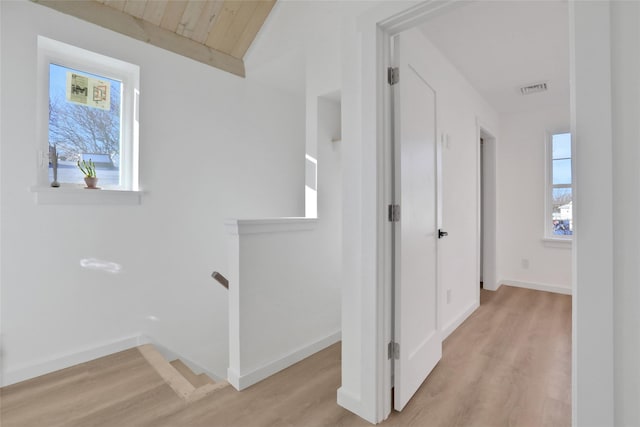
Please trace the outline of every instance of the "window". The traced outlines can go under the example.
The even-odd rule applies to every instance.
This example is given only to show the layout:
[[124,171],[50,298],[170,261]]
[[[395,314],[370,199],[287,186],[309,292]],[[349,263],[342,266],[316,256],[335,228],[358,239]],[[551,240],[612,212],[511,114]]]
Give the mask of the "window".
[[56,181],[60,183],[82,184],[84,175],[77,166],[78,161],[92,162],[95,166],[100,185],[108,187],[119,187],[121,182],[120,172],[121,130],[120,122],[122,82],[93,74],[86,73],[52,63],[49,67],[49,107],[48,140],[51,155],[49,161],[49,181],[54,182],[54,167],[53,156],[57,155]]
[[122,61],[42,37],[38,37],[40,87],[39,94],[40,107],[39,134],[42,157],[38,179],[39,186],[49,186],[54,180],[54,166],[56,166],[57,180],[61,187],[79,188],[84,186],[83,174],[77,167],[77,161],[92,162],[95,166],[99,187],[108,190],[138,190],[138,140],[137,108],[139,80],[139,67]]
[[572,158],[571,147],[571,133],[559,133],[550,135],[547,150],[548,155],[547,198],[547,206],[545,218],[545,225],[547,237],[551,238],[570,239],[573,234],[572,174],[571,167]]

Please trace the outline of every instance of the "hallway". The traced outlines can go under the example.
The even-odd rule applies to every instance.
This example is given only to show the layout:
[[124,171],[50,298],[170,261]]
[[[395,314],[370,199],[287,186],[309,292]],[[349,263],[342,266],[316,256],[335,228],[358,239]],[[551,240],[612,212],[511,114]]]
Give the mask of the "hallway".
[[[336,390],[340,384],[340,345],[336,344],[273,376],[239,393],[228,387],[193,403],[184,404],[134,349],[1,389],[0,421],[3,427],[70,426],[292,426],[365,426],[370,424],[336,405]],[[443,358],[402,413],[393,413],[383,426],[471,426],[486,427],[509,426],[570,426],[571,416],[571,296],[503,286],[496,292],[481,290],[481,307],[444,342]]]

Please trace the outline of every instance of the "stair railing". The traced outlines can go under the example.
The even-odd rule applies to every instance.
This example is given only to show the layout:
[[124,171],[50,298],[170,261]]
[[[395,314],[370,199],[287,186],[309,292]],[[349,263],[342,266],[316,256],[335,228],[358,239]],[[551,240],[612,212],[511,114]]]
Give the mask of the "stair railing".
[[227,289],[229,288],[229,281],[220,273],[216,271],[214,271],[211,276],[217,281],[224,287]]

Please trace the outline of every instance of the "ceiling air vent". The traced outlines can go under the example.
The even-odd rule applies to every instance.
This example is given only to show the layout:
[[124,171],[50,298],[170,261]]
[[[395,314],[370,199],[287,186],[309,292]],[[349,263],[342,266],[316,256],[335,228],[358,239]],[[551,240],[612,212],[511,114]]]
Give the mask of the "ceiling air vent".
[[540,92],[543,92],[547,90],[547,83],[545,82],[541,82],[543,83],[538,83],[526,86],[520,88],[520,91],[522,95],[527,95]]

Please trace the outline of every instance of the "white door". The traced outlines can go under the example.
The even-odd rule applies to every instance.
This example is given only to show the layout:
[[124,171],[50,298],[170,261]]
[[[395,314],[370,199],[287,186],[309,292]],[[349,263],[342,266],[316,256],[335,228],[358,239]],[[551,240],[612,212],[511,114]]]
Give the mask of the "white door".
[[394,38],[394,60],[399,70],[399,82],[393,86],[395,136],[394,140],[395,200],[400,206],[400,221],[395,223],[394,260],[395,274],[394,280],[395,318],[394,333],[399,353],[394,363],[394,408],[401,411],[440,359],[442,354],[442,340],[438,329],[437,312],[438,293],[436,264],[438,232],[437,226],[436,137],[436,94],[421,73],[419,61],[415,59],[416,49],[412,49],[407,35],[399,35]]

